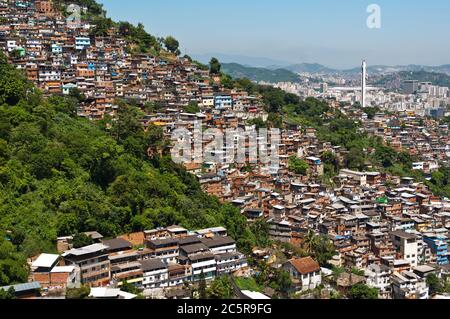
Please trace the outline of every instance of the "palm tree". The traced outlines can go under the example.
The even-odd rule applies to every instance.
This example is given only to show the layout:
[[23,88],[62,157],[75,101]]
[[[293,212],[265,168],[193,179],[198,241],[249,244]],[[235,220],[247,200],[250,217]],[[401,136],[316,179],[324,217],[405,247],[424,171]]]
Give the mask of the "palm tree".
[[318,239],[318,238],[314,231],[310,229],[304,239],[303,246],[303,247],[309,255],[310,254],[314,251],[314,247],[316,246]]

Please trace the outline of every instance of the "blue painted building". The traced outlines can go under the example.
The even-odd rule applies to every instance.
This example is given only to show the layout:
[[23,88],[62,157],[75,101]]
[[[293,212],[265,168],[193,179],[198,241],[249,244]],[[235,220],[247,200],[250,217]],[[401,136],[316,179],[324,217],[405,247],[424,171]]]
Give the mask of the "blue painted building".
[[437,258],[436,263],[439,265],[445,265],[449,264],[448,255],[448,245],[445,237],[441,235],[426,235],[423,240],[431,249],[434,255],[435,253]]
[[216,109],[221,110],[228,109],[232,108],[233,102],[232,97],[228,95],[216,95],[214,98],[214,104]]
[[51,49],[52,49],[52,53],[57,54],[61,54],[63,53],[63,49],[61,45],[56,44],[52,44]]
[[83,50],[91,45],[90,38],[88,37],[76,37],[75,40],[75,44],[76,50]]

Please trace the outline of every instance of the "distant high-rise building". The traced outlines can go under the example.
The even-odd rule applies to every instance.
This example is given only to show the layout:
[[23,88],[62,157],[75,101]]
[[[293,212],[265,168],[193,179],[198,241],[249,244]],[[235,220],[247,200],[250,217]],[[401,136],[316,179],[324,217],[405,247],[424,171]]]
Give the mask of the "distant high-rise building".
[[419,87],[419,82],[416,80],[405,80],[403,84],[404,89],[403,90],[405,94],[414,94],[418,91]]
[[367,75],[366,66],[366,62],[367,61],[363,60],[362,65],[361,84],[361,91],[362,89],[361,98],[361,107],[364,108],[366,107],[366,85]]
[[328,84],[324,82],[325,83],[321,83],[320,88],[321,93],[325,93],[324,94],[328,92]]

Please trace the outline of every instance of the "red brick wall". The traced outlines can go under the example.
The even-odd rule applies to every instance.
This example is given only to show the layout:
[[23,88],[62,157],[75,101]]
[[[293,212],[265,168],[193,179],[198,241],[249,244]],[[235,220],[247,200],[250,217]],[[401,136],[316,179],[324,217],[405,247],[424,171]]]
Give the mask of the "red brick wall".
[[34,281],[36,281],[43,285],[49,284],[50,282],[50,273],[33,273],[33,277]]
[[68,273],[52,273],[50,276],[50,281],[52,285],[61,285],[61,284],[65,285],[67,282],[70,274]]

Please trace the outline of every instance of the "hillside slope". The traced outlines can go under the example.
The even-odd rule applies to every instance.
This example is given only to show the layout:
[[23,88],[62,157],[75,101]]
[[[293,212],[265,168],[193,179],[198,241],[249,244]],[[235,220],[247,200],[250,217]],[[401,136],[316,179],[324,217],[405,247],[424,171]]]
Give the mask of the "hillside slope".
[[400,72],[383,76],[378,79],[374,84],[378,85],[382,85],[394,89],[399,89],[404,81],[409,80],[416,80],[420,82],[431,82],[435,85],[441,86],[450,87],[450,76],[443,73],[439,73],[423,71],[408,72],[404,71],[405,72]]
[[[52,97],[44,100],[38,91],[14,68],[8,64],[5,56],[0,56],[0,260],[0,285],[26,281],[23,256],[32,256],[43,251],[54,251],[57,236],[69,235],[84,231],[96,230],[108,237],[122,233],[178,224],[191,229],[224,225],[240,245],[250,246],[255,238],[246,227],[246,220],[233,206],[220,204],[218,200],[203,193],[196,178],[174,163],[167,156],[148,159],[147,148],[162,149],[162,134],[156,127],[145,133],[138,120],[142,115],[136,107],[122,104],[116,122],[106,120],[94,123],[76,116],[77,101],[70,97]],[[105,130],[106,124],[112,125],[110,130]]]

